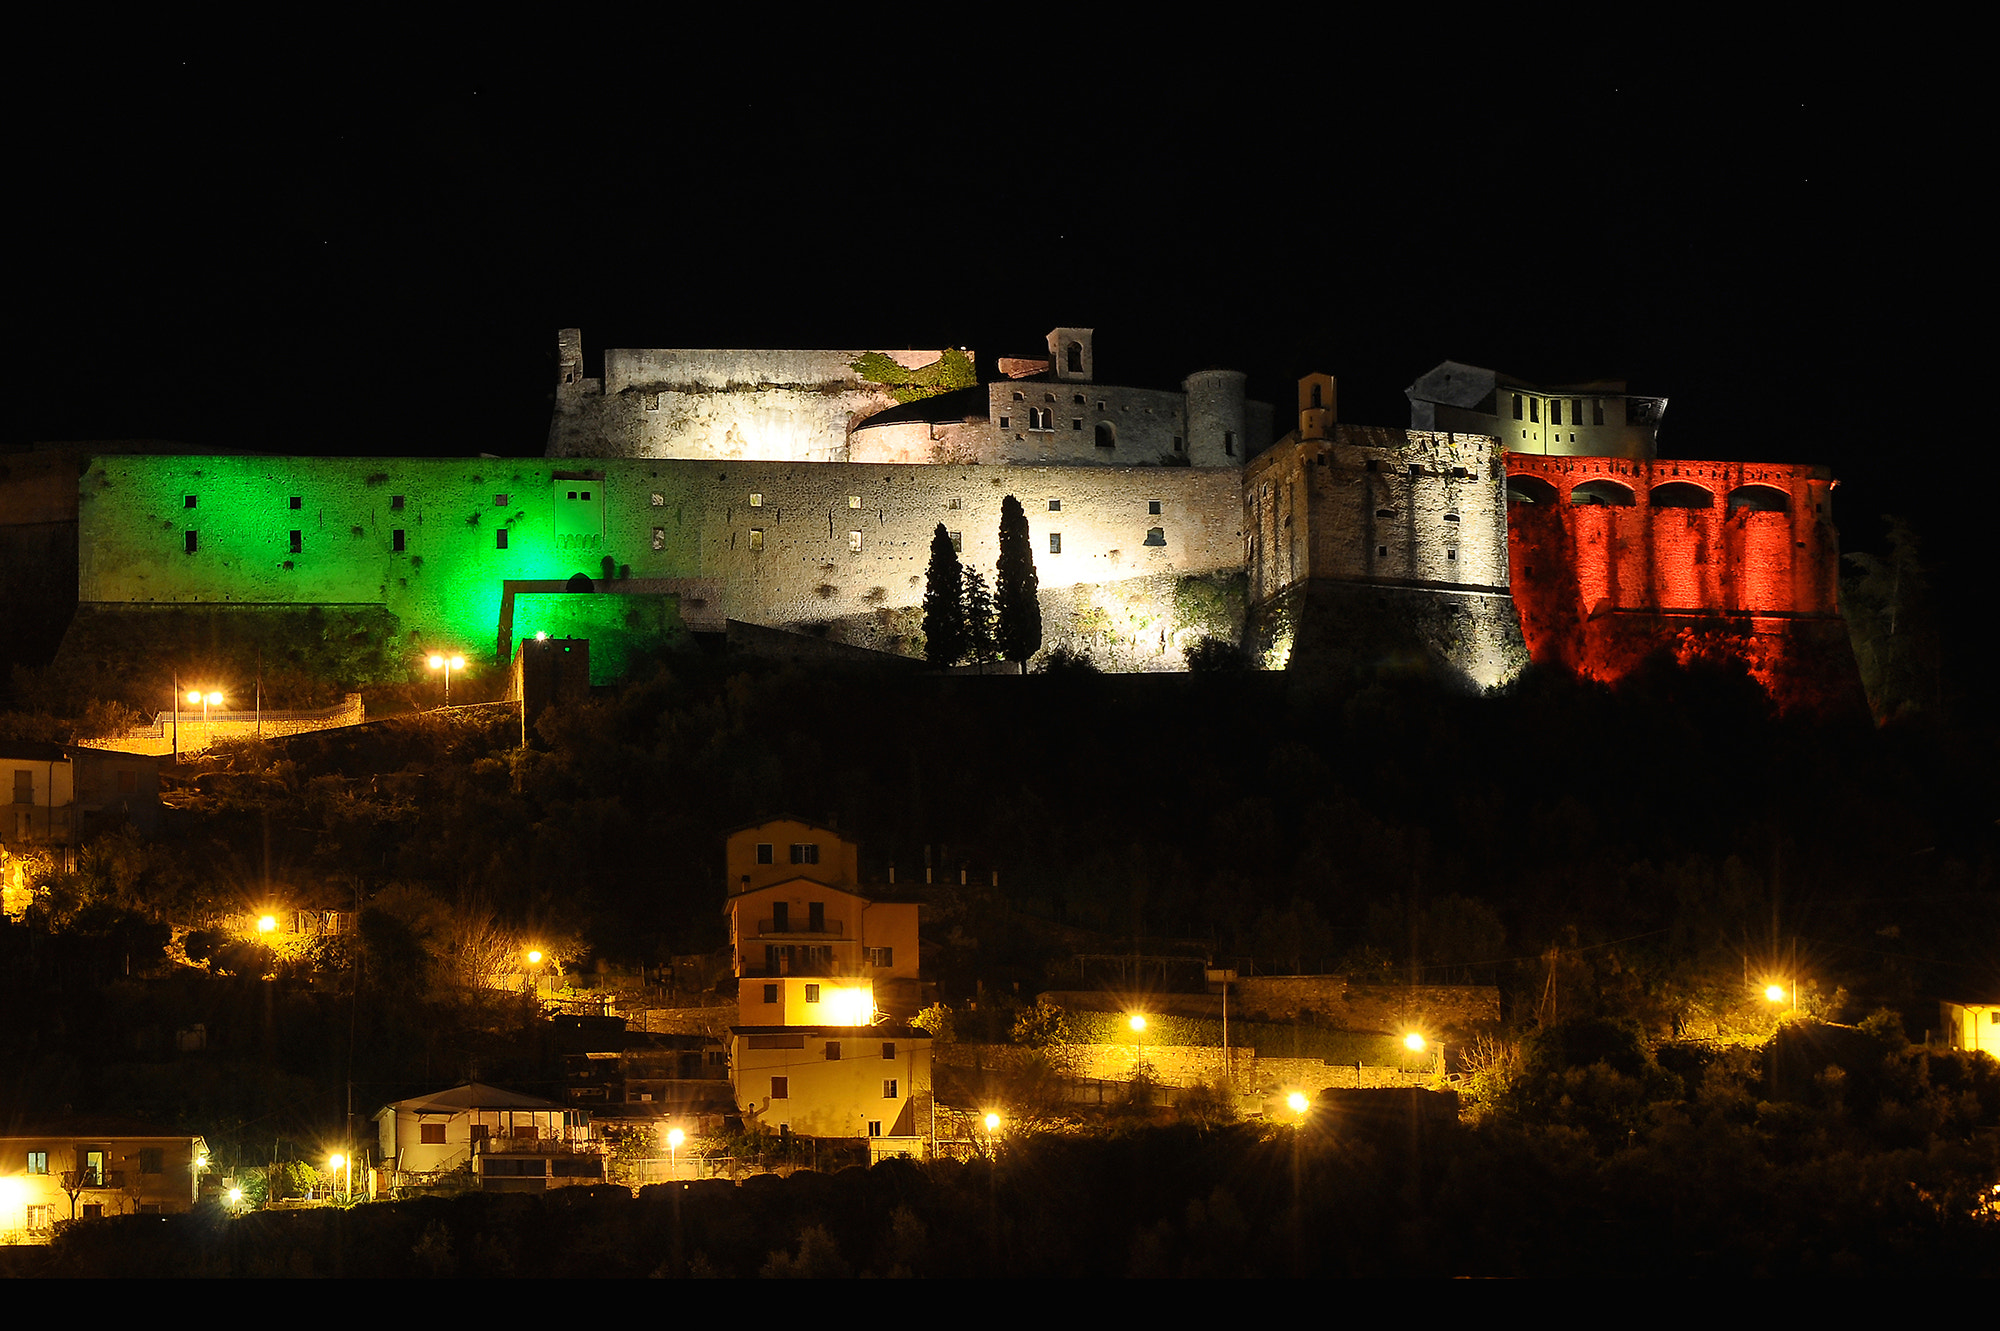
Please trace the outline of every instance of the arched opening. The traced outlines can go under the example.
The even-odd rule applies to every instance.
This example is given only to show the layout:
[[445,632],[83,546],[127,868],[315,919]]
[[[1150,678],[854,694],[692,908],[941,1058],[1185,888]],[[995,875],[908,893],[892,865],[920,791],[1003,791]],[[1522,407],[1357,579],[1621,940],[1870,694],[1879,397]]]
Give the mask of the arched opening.
[[1147,535],[1144,542],[1144,546],[1165,546],[1166,542],[1163,527],[1153,527],[1148,529]]
[[1790,508],[1790,497],[1785,491],[1770,486],[1752,484],[1741,486],[1729,493],[1728,508],[1732,514],[1738,511],[1763,512],[1788,512]]
[[1706,509],[1714,507],[1715,497],[1713,492],[1704,487],[1687,482],[1676,481],[1664,483],[1654,486],[1649,493],[1649,503],[1656,508]]
[[1082,360],[1083,353],[1079,342],[1072,341],[1068,345],[1066,352],[1067,368],[1069,372],[1081,373],[1083,369]]
[[1095,424],[1094,440],[1097,447],[1109,449],[1115,447],[1115,432],[1111,422],[1100,421]]
[[1314,410],[1323,408],[1323,386],[1316,383],[1311,387],[1311,405]]
[[1559,501],[1559,493],[1551,483],[1539,477],[1531,475],[1510,475],[1508,479],[1507,498],[1509,503],[1556,505]]
[[565,592],[594,592],[594,582],[589,576],[583,573],[577,573],[567,580],[564,587]]
[[1597,479],[1575,486],[1571,492],[1571,503],[1575,506],[1635,506],[1636,496],[1632,489],[1620,483],[1606,479]]

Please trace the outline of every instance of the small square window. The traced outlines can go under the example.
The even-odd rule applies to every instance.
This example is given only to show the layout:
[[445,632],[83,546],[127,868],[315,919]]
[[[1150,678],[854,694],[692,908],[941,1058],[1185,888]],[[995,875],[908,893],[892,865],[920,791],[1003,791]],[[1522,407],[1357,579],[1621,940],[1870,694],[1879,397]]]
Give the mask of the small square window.
[[848,507],[852,510],[858,510],[863,506],[860,495],[850,495],[848,498]]
[[861,552],[863,548],[863,533],[857,529],[849,532],[848,543],[849,551],[853,553]]
[[808,1003],[816,1003],[820,1002],[821,985],[810,983],[804,986],[804,1001]]
[[770,1099],[775,1100],[783,1100],[788,1098],[789,1078],[784,1076],[772,1076],[771,1081],[771,1088]]
[[765,545],[765,534],[763,529],[752,529],[749,534],[749,549],[753,552],[761,552]]
[[290,496],[288,503],[290,509],[296,511],[302,509],[302,498],[299,496]]
[[400,511],[404,509],[405,505],[405,496],[401,495],[393,495],[391,499],[391,507],[393,511]]
[[757,843],[756,863],[761,864],[774,864],[774,843]]
[[392,534],[392,551],[397,552],[403,552],[406,547],[406,534],[404,529],[393,529]]
[[1048,511],[1053,512],[1057,512],[1061,511],[1062,501],[1059,499],[1050,499],[1048,502]]
[[1446,553],[1448,561],[1456,561],[1457,552],[1455,548],[1448,548]]
[[1060,554],[1062,550],[1062,534],[1051,532],[1048,538],[1048,549],[1050,554]]
[[749,495],[749,506],[753,508],[758,508],[763,506],[763,493],[754,492]]
[[825,1058],[829,1061],[839,1061],[841,1057],[841,1043],[837,1041],[828,1041],[825,1045]]
[[297,554],[302,552],[302,531],[292,530],[289,534],[289,553]]
[[493,496],[493,503],[495,507],[506,507],[509,502],[509,496],[505,494],[497,494]]
[[1156,500],[1148,501],[1148,515],[1160,515],[1162,512],[1162,501]]
[[1377,546],[1377,553],[1378,557],[1386,557],[1387,551],[1386,546]]
[[576,491],[569,491],[567,494],[567,499],[574,501],[578,496]]
[[509,548],[509,534],[506,528],[496,529],[496,549],[501,550],[505,550]]
[[195,509],[197,506],[197,496],[192,494],[184,496],[184,509]]
[[1072,423],[1073,430],[1080,431],[1083,426],[1083,420],[1080,418],[1073,418]]
[[1010,417],[1002,415],[999,419],[999,427],[1003,430],[1011,428],[1010,423]]
[[444,1145],[446,1138],[446,1125],[442,1123],[422,1123],[420,1127],[420,1144],[429,1145]]
[[892,1099],[898,1098],[898,1079],[883,1079],[883,1098]]
[[886,1060],[893,1060],[896,1056],[897,1045],[893,1042],[884,1042],[882,1045],[882,1057]]
[[580,498],[584,501],[589,501],[592,497],[591,492],[587,491],[583,491]]
[[961,508],[961,500],[957,498],[949,498],[946,505],[948,510],[956,511]]
[[763,1002],[767,1004],[777,1004],[779,1000],[779,984],[764,984],[763,989]]

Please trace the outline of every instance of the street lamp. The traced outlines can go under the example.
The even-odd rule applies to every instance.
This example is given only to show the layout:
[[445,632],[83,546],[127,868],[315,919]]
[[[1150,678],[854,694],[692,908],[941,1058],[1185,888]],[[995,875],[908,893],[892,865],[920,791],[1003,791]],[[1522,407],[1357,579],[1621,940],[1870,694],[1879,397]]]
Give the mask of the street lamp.
[[351,1157],[336,1152],[329,1159],[329,1170],[337,1174],[345,1168],[345,1179],[343,1189],[345,1199],[350,1203],[352,1199],[351,1180]]
[[190,690],[186,695],[186,700],[190,705],[201,704],[203,711],[204,748],[212,744],[212,730],[210,726],[210,706],[222,704],[224,696],[220,691],[212,691]]
[[444,706],[449,707],[450,680],[452,670],[462,670],[466,663],[463,655],[453,655],[433,654],[428,659],[429,668],[435,671],[442,669],[444,673]]
[[1287,1097],[1286,1102],[1288,1107],[1296,1114],[1303,1117],[1310,1107],[1310,1100],[1303,1092],[1293,1091]]
[[670,1150],[670,1165],[673,1179],[678,1182],[677,1149],[685,1141],[685,1134],[679,1127],[669,1128],[666,1137]]
[[1137,1052],[1135,1058],[1135,1080],[1143,1076],[1143,1038],[1147,1025],[1146,1018],[1140,1014],[1134,1014],[1129,1017],[1129,1025],[1137,1041]]
[[997,1132],[1001,1124],[1001,1118],[996,1112],[988,1112],[984,1117],[983,1122],[986,1129],[989,1133]]
[[266,934],[273,932],[277,929],[278,922],[275,916],[270,914],[265,914],[260,916],[257,922],[257,928],[258,932]]

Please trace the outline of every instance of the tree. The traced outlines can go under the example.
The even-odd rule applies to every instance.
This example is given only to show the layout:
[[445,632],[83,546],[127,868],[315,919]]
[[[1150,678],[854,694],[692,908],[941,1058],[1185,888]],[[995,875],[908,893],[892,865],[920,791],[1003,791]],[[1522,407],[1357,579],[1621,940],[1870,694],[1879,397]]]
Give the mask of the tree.
[[996,639],[1002,659],[1024,664],[1042,645],[1042,624],[1038,593],[1038,582],[1025,512],[1017,498],[1008,494],[1003,500],[999,533],[999,552],[996,566],[995,605],[997,617]]
[[973,661],[982,665],[993,659],[996,649],[993,597],[982,575],[975,569],[967,568],[964,572],[962,601],[968,651]]
[[965,655],[967,644],[966,618],[962,600],[963,570],[947,529],[939,522],[932,540],[923,607],[923,625],[926,661],[935,669],[944,669],[956,663]]

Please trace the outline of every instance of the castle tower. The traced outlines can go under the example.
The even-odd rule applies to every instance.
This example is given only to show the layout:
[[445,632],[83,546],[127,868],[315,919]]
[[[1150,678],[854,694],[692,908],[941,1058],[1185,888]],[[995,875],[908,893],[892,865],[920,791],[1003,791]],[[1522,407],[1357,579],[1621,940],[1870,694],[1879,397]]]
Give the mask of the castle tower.
[[1238,371],[1214,368],[1194,372],[1182,384],[1186,397],[1188,454],[1191,465],[1199,467],[1241,466],[1247,454],[1245,395],[1246,374]]
[[1315,373],[1302,377],[1298,383],[1298,436],[1301,441],[1331,441],[1337,418],[1337,379],[1329,374]]
[[583,377],[583,363],[581,330],[577,328],[566,328],[559,331],[558,350],[558,382],[560,386],[573,388],[580,383]]
[[1058,328],[1051,331],[1046,337],[1056,380],[1067,382],[1091,382],[1094,376],[1094,361],[1092,343],[1094,330],[1086,328]]

